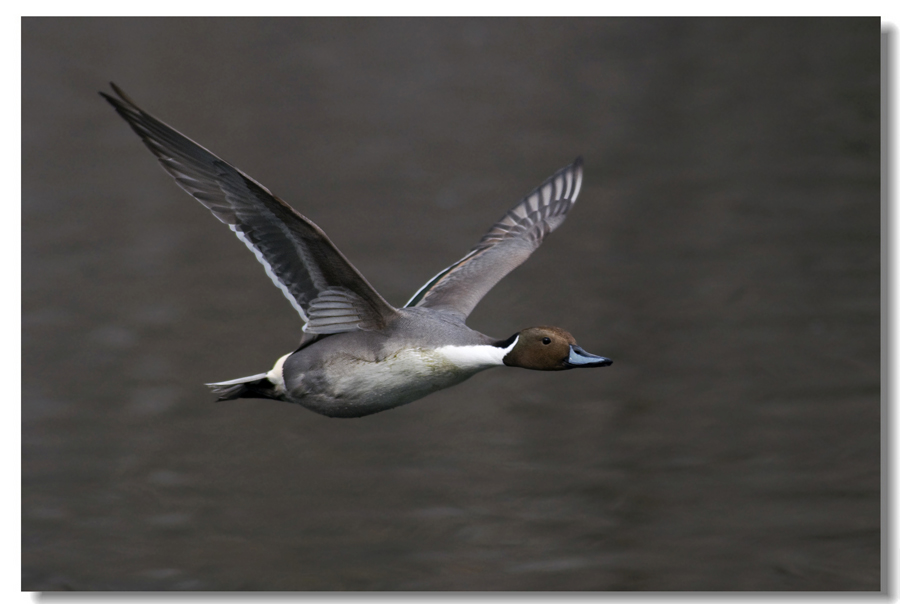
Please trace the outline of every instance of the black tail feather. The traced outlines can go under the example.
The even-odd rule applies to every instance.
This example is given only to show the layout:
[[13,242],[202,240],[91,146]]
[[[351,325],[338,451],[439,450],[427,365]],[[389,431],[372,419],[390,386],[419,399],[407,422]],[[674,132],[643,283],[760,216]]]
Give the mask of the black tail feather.
[[275,391],[275,386],[263,373],[262,376],[252,376],[242,381],[234,380],[227,382],[206,384],[214,394],[218,395],[217,402],[237,399],[242,398],[255,398],[281,400],[283,398]]

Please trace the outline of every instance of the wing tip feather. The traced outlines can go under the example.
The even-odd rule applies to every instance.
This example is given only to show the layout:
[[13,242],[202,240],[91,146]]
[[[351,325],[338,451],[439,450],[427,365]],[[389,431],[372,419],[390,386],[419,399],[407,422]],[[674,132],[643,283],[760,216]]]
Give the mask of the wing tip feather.
[[[560,225],[576,200],[582,185],[584,158],[579,154],[571,163],[559,170],[524,197],[501,217],[468,254],[460,260],[441,271],[419,289],[404,307],[429,306],[429,295],[440,288],[455,271],[466,265],[466,261],[476,254],[480,254],[502,242],[518,239],[530,232],[532,243],[536,249],[546,235]],[[464,308],[455,308],[466,317],[484,293],[463,303]],[[550,218],[558,219],[551,224],[545,221]],[[558,184],[560,177],[564,182]],[[538,207],[531,207],[534,202]]]

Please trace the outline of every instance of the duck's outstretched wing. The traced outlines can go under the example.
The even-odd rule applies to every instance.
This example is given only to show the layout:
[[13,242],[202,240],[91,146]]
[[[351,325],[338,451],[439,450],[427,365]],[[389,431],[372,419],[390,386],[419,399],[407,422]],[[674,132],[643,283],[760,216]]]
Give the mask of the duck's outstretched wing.
[[526,260],[540,245],[546,235],[556,229],[563,221],[576,200],[582,184],[583,162],[580,156],[570,165],[558,171],[526,196],[486,233],[479,243],[464,257],[439,273],[423,286],[406,305],[406,307],[424,307],[456,312],[466,317],[489,290],[507,274]]
[[114,84],[110,84],[118,97],[100,93],[130,125],[177,183],[235,232],[257,257],[274,283],[284,294],[306,323],[303,331],[322,334],[383,328],[398,312],[381,297],[334,245],[320,228],[250,177],[140,108]]

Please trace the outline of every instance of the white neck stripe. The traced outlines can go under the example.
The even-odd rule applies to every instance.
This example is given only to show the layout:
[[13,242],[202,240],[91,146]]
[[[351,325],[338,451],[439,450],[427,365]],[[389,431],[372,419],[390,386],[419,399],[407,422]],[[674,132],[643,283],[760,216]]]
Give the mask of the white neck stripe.
[[478,370],[503,365],[503,358],[512,351],[518,341],[517,335],[510,345],[504,349],[491,345],[447,346],[439,347],[435,351],[447,360],[462,369]]

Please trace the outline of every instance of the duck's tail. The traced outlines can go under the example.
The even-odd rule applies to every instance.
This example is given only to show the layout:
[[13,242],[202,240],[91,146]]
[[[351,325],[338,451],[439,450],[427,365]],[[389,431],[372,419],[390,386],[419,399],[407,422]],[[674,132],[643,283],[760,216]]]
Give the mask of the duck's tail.
[[214,394],[218,395],[217,401],[224,401],[242,398],[258,398],[280,400],[284,400],[285,389],[282,368],[285,361],[290,354],[286,354],[279,359],[271,371],[246,377],[215,383],[206,384]]
[[276,385],[269,380],[267,372],[255,375],[222,382],[206,384],[214,394],[218,395],[217,401],[224,401],[245,398],[279,399],[280,397],[276,391]]

